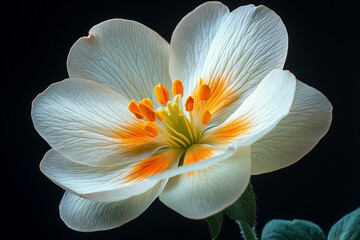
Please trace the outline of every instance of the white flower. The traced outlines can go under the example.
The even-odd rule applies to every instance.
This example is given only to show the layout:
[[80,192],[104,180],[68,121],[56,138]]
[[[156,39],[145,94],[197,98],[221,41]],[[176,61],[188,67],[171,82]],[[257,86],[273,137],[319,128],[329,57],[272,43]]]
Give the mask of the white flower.
[[263,6],[244,5],[230,13],[227,7],[217,1],[203,4],[183,18],[176,28],[169,44],[156,33],[143,25],[133,21],[117,19],[102,22],[91,29],[88,37],[80,38],[70,50],[67,65],[70,78],[53,84],[33,101],[32,117],[36,130],[53,148],[44,155],[40,168],[53,181],[67,191],[60,203],[60,216],[69,227],[81,231],[95,231],[117,227],[139,216],[158,196],[164,204],[186,217],[196,219],[204,218],[223,210],[239,198],[249,183],[250,176],[276,170],[293,164],[310,151],[328,130],[331,120],[331,104],[320,92],[297,80],[290,72],[282,70],[287,53],[288,42],[286,29],[281,20],[273,11]]

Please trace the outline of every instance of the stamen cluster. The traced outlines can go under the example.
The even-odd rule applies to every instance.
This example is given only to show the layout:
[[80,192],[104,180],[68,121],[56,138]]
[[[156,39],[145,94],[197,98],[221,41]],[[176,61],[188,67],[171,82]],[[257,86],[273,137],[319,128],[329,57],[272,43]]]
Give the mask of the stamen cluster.
[[170,102],[170,95],[168,89],[161,83],[154,87],[155,96],[158,102],[165,107],[160,107],[154,110],[154,104],[148,97],[139,102],[133,100],[129,103],[128,108],[134,115],[138,119],[144,120],[145,122],[142,127],[145,133],[151,137],[156,137],[161,141],[172,147],[179,148],[187,148],[198,142],[202,134],[204,125],[208,124],[210,121],[212,116],[209,110],[205,108],[206,102],[211,98],[211,88],[206,84],[201,84],[201,78],[200,81],[200,86],[197,91],[195,91],[194,97],[188,96],[184,104],[185,112],[182,103],[182,98],[184,94],[184,87],[181,81],[177,79],[173,83],[172,88],[173,100]]

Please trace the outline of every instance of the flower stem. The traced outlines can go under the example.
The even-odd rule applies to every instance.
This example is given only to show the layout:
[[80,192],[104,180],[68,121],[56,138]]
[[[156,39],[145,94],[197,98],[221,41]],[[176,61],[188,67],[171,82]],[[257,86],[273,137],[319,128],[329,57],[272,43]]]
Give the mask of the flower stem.
[[235,222],[239,225],[243,238],[246,240],[257,240],[254,230],[249,225],[246,221],[237,221]]

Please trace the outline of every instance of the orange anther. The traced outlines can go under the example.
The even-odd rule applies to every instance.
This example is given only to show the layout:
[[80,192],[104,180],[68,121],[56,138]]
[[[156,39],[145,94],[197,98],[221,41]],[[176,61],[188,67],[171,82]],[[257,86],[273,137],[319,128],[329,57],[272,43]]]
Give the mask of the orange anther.
[[209,99],[211,95],[211,91],[210,87],[206,84],[202,84],[199,89],[199,99],[201,100],[205,100],[205,101]]
[[154,111],[147,105],[141,102],[138,103],[141,110],[143,114],[146,118],[148,121],[152,122],[156,121],[156,116],[155,111]]
[[143,119],[144,117],[141,113],[135,112],[133,113],[137,119]]
[[137,117],[135,118],[142,119],[143,119],[142,111],[140,109],[137,103],[133,100],[132,99],[128,106],[128,109]]
[[158,128],[154,123],[147,121],[149,122],[146,122],[143,126],[143,128],[146,134],[152,137],[154,137],[158,135]]
[[159,121],[163,121],[164,120],[164,116],[161,112],[157,111],[155,111],[156,116]]
[[148,105],[152,110],[154,106],[152,102],[149,98],[145,98],[140,102],[145,104]]
[[167,89],[163,84],[159,83],[154,89],[155,96],[158,102],[163,105],[166,106],[166,105],[169,100],[170,99],[168,90]]
[[172,90],[173,96],[175,96],[179,94],[181,94],[181,97],[183,97],[184,89],[183,85],[181,81],[177,79],[175,79],[173,83]]
[[207,110],[202,114],[201,119],[201,123],[205,125],[209,123],[211,119],[212,116],[210,112],[208,111],[210,110]]
[[194,106],[194,100],[190,95],[186,100],[184,106],[185,106],[185,110],[190,112],[191,111],[193,110]]

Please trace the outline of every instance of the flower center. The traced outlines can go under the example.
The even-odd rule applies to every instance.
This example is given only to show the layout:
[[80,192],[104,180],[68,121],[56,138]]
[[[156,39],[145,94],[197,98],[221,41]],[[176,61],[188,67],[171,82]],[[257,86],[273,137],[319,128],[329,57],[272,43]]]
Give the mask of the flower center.
[[205,108],[206,102],[211,98],[211,90],[209,86],[205,84],[201,84],[201,80],[200,78],[198,90],[194,94],[194,96],[188,96],[184,105],[182,101],[184,90],[183,83],[177,79],[173,83],[172,90],[173,98],[170,102],[170,95],[168,90],[163,84],[159,83],[154,89],[155,96],[157,100],[164,107],[160,107],[154,110],[154,106],[151,100],[147,98],[137,103],[133,99],[129,104],[128,109],[133,113],[136,118],[144,121],[143,129],[146,134],[152,137],[156,137],[166,145],[175,148],[188,148],[199,141],[203,132],[204,126],[210,122],[212,116],[209,110]]

